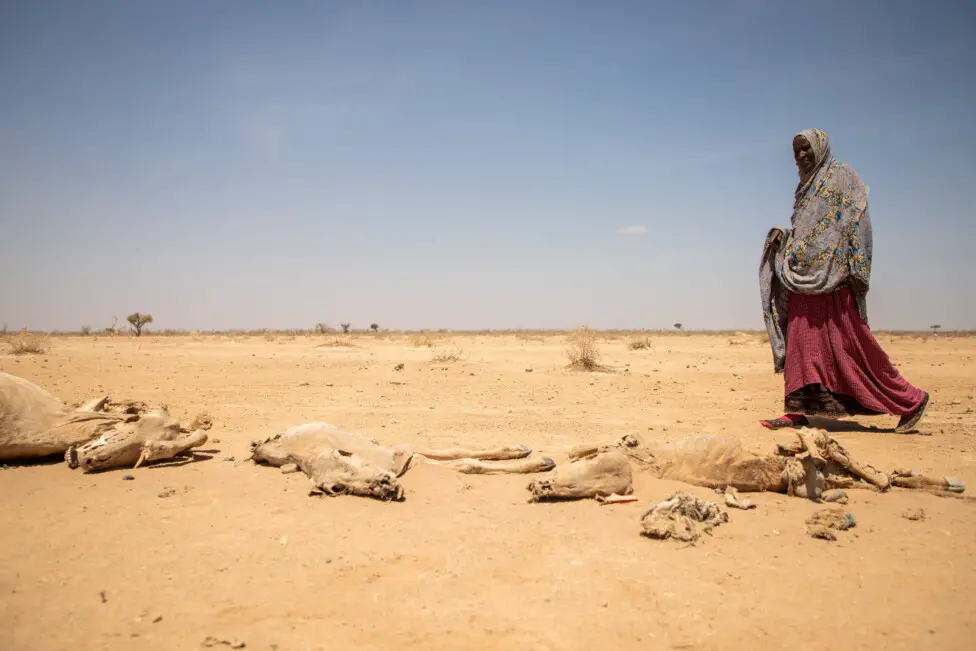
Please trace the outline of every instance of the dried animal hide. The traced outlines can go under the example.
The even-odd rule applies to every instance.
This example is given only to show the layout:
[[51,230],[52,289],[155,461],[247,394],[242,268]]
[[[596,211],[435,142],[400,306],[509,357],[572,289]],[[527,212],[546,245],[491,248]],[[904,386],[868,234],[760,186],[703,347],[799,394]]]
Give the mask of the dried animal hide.
[[676,492],[647,511],[641,518],[642,535],[653,539],[662,540],[671,539],[694,544],[703,534],[711,534],[712,529],[728,521],[728,514],[716,503],[703,500],[685,492]]
[[669,444],[646,445],[637,437],[629,435],[607,445],[577,445],[571,452],[571,457],[583,457],[615,450],[623,454],[656,477],[723,491],[730,488],[743,493],[769,491],[816,500],[843,499],[833,490],[863,487],[886,492],[891,486],[929,491],[939,494],[962,493],[966,485],[956,477],[932,478],[899,468],[888,474],[858,461],[841,445],[824,431],[807,428],[796,430],[797,441],[790,445],[777,445],[773,455],[758,455],[743,448],[737,439],[716,435],[691,436]]
[[206,413],[198,415],[190,429],[182,428],[163,408],[150,412],[144,403],[133,401],[113,403],[106,397],[88,401],[72,409],[39,387],[19,377],[0,373],[0,459],[29,458],[62,453],[71,468],[81,467],[85,472],[121,466],[134,466],[177,456],[206,442],[207,436],[202,430],[212,427],[212,419]]
[[628,495],[633,492],[632,479],[632,470],[627,456],[615,449],[599,451],[576,449],[571,456],[577,456],[569,465],[557,467],[550,477],[534,480],[528,484],[527,488],[530,493],[529,502],[582,499],[604,497],[611,495]]
[[22,378],[0,372],[0,461],[36,458],[65,453],[70,447],[93,439],[116,426],[122,419],[115,414],[73,410],[38,386]]
[[293,464],[308,476],[316,490],[329,495],[350,494],[397,501],[404,499],[404,491],[398,480],[399,472],[405,469],[409,459],[391,449],[383,447],[373,440],[325,423],[311,423],[290,428],[285,432],[261,441],[253,441],[251,447],[251,457],[255,462],[282,468]]

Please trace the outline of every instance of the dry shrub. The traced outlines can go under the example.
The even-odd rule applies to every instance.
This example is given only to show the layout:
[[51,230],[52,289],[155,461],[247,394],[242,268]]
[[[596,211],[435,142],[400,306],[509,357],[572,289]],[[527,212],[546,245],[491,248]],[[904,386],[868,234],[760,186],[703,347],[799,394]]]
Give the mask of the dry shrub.
[[435,340],[429,333],[423,332],[414,336],[412,340],[412,345],[415,347],[426,347],[430,348],[434,347]]
[[45,354],[49,352],[50,348],[50,343],[47,338],[34,335],[21,335],[16,337],[11,338],[8,342],[11,349],[11,354],[15,355],[38,354]]
[[320,348],[324,347],[329,348],[358,348],[359,346],[349,341],[345,341],[336,336],[332,341],[319,344],[315,347]]
[[631,340],[629,346],[629,350],[648,350],[652,348],[651,340],[647,337]]
[[591,371],[600,370],[604,368],[599,362],[600,354],[596,341],[596,334],[586,326],[569,335],[566,353],[570,362],[568,366],[573,369]]
[[458,347],[451,347],[434,351],[431,361],[437,363],[448,363],[461,361],[464,357],[464,352],[462,348]]

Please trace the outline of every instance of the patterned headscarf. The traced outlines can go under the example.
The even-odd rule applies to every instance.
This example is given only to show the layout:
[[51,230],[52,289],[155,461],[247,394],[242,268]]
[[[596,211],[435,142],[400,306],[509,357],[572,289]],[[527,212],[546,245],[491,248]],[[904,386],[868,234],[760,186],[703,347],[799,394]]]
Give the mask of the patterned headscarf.
[[797,202],[807,191],[820,170],[833,159],[828,135],[820,129],[813,128],[801,131],[794,136],[794,141],[796,137],[802,137],[809,142],[813,150],[815,157],[815,163],[813,168],[806,180],[799,171],[800,181],[795,191],[795,201]]

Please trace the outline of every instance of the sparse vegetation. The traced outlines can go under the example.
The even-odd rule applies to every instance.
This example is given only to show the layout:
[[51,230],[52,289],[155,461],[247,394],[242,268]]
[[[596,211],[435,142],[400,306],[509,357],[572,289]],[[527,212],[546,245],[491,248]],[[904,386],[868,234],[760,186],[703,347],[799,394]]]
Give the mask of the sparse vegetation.
[[85,336],[89,336],[91,333],[91,327],[88,325],[83,325],[80,330],[81,334]]
[[652,345],[650,339],[646,337],[635,339],[630,341],[629,346],[630,350],[644,350],[651,349]]
[[352,323],[343,323],[339,325],[341,325],[342,331],[344,334],[348,334],[350,332],[351,324]]
[[674,328],[679,331],[681,331],[683,327],[682,323],[678,322],[674,324]]
[[[431,341],[430,348],[454,336],[510,337],[523,342],[544,342],[551,338],[570,336],[574,331],[553,329],[549,330],[530,330],[498,329],[494,330],[439,330],[435,331],[391,330],[384,331],[391,339],[427,347],[427,341]],[[277,337],[310,337],[317,333],[317,328],[291,329],[237,329],[192,331],[187,329],[152,330],[153,337],[188,337],[195,332],[202,335],[218,337],[262,337],[270,335]],[[629,346],[629,341],[651,336],[662,337],[677,334],[673,326],[666,329],[593,330],[596,343],[622,341]],[[754,337],[757,341],[768,342],[768,336],[764,330],[735,331],[729,330],[689,330],[682,324],[681,335],[695,334],[734,337]],[[931,338],[932,330],[931,326],[918,330],[889,330],[877,331],[881,335],[896,338],[904,337],[915,338],[922,336]],[[938,335],[956,338],[976,337],[976,330],[947,330],[941,325]],[[50,337],[76,336],[81,332],[77,329],[68,331],[30,331]],[[129,334],[130,330],[108,328],[92,329],[92,334]],[[0,335],[18,336],[18,329],[9,329],[5,334],[0,323]],[[327,326],[326,334],[341,333],[340,329]],[[350,328],[350,334],[358,332]]]
[[464,359],[464,352],[462,348],[458,347],[449,347],[451,348],[442,349],[435,351],[430,361],[438,363],[450,363],[459,361]]
[[328,333],[331,329],[327,324],[323,322],[315,323],[315,332],[319,334],[324,334]]
[[359,347],[347,339],[340,338],[339,336],[334,336],[333,341],[320,344],[315,347],[320,348],[354,348]]
[[15,355],[38,354],[46,354],[50,348],[50,343],[47,338],[36,335],[28,334],[10,338],[8,342],[11,349],[11,354]]
[[377,332],[378,332],[379,326],[377,323],[372,323],[370,326],[370,328],[374,333]]
[[569,362],[569,367],[578,370],[595,371],[604,368],[600,363],[600,352],[597,346],[595,333],[585,326],[569,336],[566,352]]
[[143,314],[136,312],[128,316],[127,320],[130,324],[137,337],[141,336],[144,327],[153,322],[153,318],[151,314]]

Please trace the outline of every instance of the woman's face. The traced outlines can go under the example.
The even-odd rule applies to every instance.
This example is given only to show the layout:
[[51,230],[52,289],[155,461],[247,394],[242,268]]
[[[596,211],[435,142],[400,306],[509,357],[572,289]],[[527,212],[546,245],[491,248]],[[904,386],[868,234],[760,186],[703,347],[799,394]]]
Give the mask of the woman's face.
[[795,161],[801,175],[805,177],[809,175],[813,170],[816,163],[816,157],[812,146],[806,138],[802,136],[797,136],[793,141],[793,146]]

